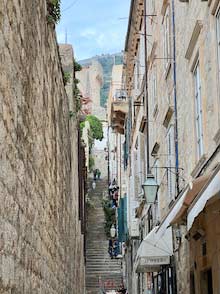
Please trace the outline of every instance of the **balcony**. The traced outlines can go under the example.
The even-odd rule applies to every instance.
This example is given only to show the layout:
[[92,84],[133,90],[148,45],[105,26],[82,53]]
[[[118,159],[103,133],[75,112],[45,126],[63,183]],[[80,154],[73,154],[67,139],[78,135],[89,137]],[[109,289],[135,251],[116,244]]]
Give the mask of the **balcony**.
[[111,108],[111,125],[112,127],[117,133],[124,134],[124,124],[126,115],[128,112],[128,103],[125,91],[119,90],[118,90],[113,97]]

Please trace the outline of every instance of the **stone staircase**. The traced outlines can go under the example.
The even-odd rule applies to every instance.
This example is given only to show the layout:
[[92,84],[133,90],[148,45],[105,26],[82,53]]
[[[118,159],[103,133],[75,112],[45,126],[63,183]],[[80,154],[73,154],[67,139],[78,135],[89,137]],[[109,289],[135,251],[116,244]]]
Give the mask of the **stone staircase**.
[[109,290],[118,289],[122,280],[121,259],[110,259],[108,252],[108,242],[107,238],[105,234],[104,227],[105,218],[104,213],[102,206],[102,201],[103,197],[107,194],[108,182],[105,180],[100,180],[96,182],[96,188],[93,190],[91,189],[92,183],[90,180],[88,184],[89,186],[89,197],[93,206],[88,212],[87,225],[86,257],[86,294],[97,294],[104,293],[100,290]]

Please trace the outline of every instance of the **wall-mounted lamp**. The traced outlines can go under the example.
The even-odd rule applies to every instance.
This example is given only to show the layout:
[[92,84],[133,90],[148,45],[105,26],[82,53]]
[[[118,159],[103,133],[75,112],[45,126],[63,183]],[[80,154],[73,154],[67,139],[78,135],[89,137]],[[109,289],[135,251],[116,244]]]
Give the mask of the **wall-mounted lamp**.
[[154,203],[156,199],[158,188],[159,187],[153,175],[152,174],[148,174],[145,182],[142,186],[142,187],[144,191],[145,198],[147,203],[150,204]]

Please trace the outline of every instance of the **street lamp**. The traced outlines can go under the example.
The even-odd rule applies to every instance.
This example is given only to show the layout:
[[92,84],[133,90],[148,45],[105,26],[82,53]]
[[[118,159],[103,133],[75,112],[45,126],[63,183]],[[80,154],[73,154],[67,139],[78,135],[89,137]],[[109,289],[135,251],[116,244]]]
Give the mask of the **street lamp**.
[[146,201],[148,204],[153,203],[155,202],[157,194],[158,188],[159,187],[156,181],[155,180],[154,176],[152,174],[148,174],[145,182],[142,186],[142,188],[143,188]]
[[116,230],[114,225],[112,224],[110,231],[110,234],[113,239],[116,235]]

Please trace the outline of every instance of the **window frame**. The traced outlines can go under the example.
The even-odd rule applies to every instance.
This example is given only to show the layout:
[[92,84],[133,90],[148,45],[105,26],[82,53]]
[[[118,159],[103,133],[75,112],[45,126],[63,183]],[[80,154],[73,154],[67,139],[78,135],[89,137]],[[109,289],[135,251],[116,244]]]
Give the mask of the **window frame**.
[[167,191],[169,203],[173,200],[175,199],[176,189],[175,173],[173,169],[173,168],[175,164],[175,147],[174,138],[175,140],[174,125],[172,124],[170,124],[168,128],[166,136],[167,154]]
[[196,147],[197,159],[199,160],[204,154],[204,141],[203,122],[203,117],[202,104],[201,85],[200,65],[199,58],[198,58],[194,66],[193,72],[194,92],[194,101],[195,105],[194,116],[195,120],[196,136]]
[[153,67],[152,76],[152,91],[153,107],[154,107],[154,109],[157,104],[157,72],[155,64]]
[[220,6],[218,10],[217,9],[216,18],[216,32],[217,48],[218,64],[218,74],[220,77]]
[[169,4],[166,8],[165,15],[164,13],[163,28],[163,36],[164,34],[163,43],[163,51],[164,63],[164,67],[165,71],[166,71],[170,64],[171,50],[171,31],[170,14],[170,8]]

